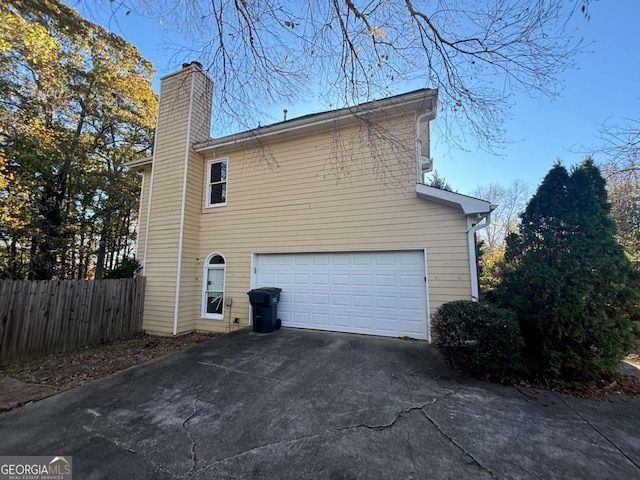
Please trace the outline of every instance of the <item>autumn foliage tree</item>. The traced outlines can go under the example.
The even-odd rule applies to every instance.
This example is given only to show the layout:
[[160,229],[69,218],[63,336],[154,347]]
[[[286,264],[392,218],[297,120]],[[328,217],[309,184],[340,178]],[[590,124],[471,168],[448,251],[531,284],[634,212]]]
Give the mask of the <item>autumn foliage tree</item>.
[[151,88],[152,65],[142,57],[136,48],[99,26],[85,20],[74,10],[58,0],[7,0],[0,14],[0,169],[3,177],[0,183],[0,241],[3,249],[0,255],[0,272],[6,277],[39,279],[62,278],[87,278],[117,264],[132,253],[139,184],[135,175],[126,170],[125,161],[150,153],[157,99]]

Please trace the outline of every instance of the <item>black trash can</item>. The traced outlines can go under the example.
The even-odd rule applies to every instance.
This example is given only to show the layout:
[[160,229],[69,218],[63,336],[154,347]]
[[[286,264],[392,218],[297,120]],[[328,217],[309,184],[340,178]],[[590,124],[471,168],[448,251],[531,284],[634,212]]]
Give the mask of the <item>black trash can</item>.
[[253,308],[253,316],[252,321],[253,327],[253,331],[259,333],[270,333],[280,328],[280,322],[277,318],[277,307],[282,289],[275,287],[260,287],[252,290],[248,292],[250,302]]

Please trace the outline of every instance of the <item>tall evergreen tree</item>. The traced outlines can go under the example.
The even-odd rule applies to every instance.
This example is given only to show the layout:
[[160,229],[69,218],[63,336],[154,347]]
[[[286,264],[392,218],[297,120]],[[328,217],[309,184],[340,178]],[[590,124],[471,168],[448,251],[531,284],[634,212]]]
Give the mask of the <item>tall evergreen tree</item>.
[[637,312],[633,306],[638,294],[628,286],[631,269],[622,249],[615,239],[615,227],[609,216],[609,206],[603,178],[591,159],[587,159],[570,174],[562,165],[556,164],[547,175],[524,212],[519,233],[507,238],[506,264],[499,292],[500,302],[517,313],[534,375],[546,380],[574,381],[593,379],[614,371],[621,360],[638,339]]

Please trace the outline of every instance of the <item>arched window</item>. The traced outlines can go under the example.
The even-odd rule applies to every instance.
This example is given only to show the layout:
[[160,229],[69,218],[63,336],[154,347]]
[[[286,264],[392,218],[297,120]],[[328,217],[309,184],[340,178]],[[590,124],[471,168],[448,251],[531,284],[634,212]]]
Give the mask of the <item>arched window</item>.
[[219,253],[212,253],[207,258],[205,263],[204,282],[203,309],[203,316],[208,318],[223,319],[225,277],[226,263],[224,257]]

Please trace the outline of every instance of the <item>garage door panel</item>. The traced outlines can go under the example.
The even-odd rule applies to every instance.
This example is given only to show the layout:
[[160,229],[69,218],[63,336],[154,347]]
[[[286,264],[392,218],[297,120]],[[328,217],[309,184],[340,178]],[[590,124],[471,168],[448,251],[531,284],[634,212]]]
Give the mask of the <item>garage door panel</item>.
[[374,324],[374,320],[371,316],[353,315],[353,326],[360,330],[368,332],[373,330]]
[[351,296],[344,294],[333,294],[331,298],[332,298],[332,304],[336,306],[350,306],[351,304],[350,300]]
[[334,286],[348,286],[350,283],[349,279],[350,279],[349,275],[347,274],[332,274],[331,284]]
[[276,282],[275,274],[271,273],[265,273],[265,274],[261,276],[261,281],[265,284],[269,284],[274,285],[278,282]]
[[312,277],[312,284],[315,286],[325,286],[329,285],[329,274],[313,274]]
[[299,266],[309,266],[311,260],[309,256],[307,255],[296,255],[294,258],[294,265]]
[[278,255],[277,257],[276,255],[275,265],[282,267],[288,266],[293,264],[294,257]]
[[403,323],[402,328],[405,333],[404,337],[405,336],[407,336],[411,338],[418,338],[419,335],[421,335],[421,329],[418,325],[410,324],[404,324]]
[[375,304],[376,308],[381,309],[387,309],[392,310],[396,308],[397,302],[397,297],[393,296],[385,296],[379,295],[375,297]]
[[286,325],[311,325],[311,320],[309,312],[302,312],[298,311],[296,312],[286,312],[286,315],[281,316],[282,323]]
[[403,288],[414,288],[422,282],[423,282],[423,275],[414,275],[400,274],[397,278],[399,286]]
[[374,296],[368,295],[354,295],[353,298],[353,305],[356,307],[362,307],[369,308],[373,307],[374,302],[373,297]]
[[350,257],[347,255],[332,255],[331,260],[331,264],[335,266],[348,266],[350,263]]
[[342,328],[347,328],[351,327],[351,317],[347,315],[334,314],[333,317],[333,324],[335,327]]
[[410,252],[398,252],[397,257],[398,255],[398,263],[401,265],[415,265],[416,262],[423,261],[423,252],[415,251]]
[[375,264],[379,266],[391,266],[396,264],[394,256],[391,256],[387,254],[381,253],[379,254],[374,254],[373,257],[374,261],[375,259]]
[[419,299],[414,296],[410,297],[406,296],[399,297],[398,307],[402,310],[408,310],[417,312],[422,311],[423,307],[422,303]]
[[374,256],[372,255],[357,255],[357,254],[352,256],[352,259],[353,265],[358,266],[371,266]]
[[329,326],[330,324],[329,319],[329,315],[330,314],[326,313],[315,312],[311,314],[311,321],[313,325],[325,326]]
[[276,286],[283,289],[278,307],[278,315],[284,326],[391,336],[410,336],[416,338],[427,338],[427,316],[424,251],[410,251],[396,252],[387,251],[383,252],[368,252],[273,254],[258,255],[255,286]]
[[293,283],[292,280],[292,274],[288,273],[278,273],[276,276],[276,281],[278,284],[285,285],[290,285]]
[[368,287],[372,286],[372,275],[368,274],[353,274],[351,278],[351,284],[356,287]]
[[[298,305],[306,306],[310,305],[310,297],[311,297],[309,293],[298,292],[294,292],[292,302]],[[281,303],[286,304],[288,301],[291,302],[291,295],[287,296],[283,295],[282,294]]]
[[376,275],[375,276],[375,285],[378,287],[394,287],[396,283],[396,279],[395,275],[385,274],[378,274]]
[[329,307],[329,294],[327,293],[322,294],[316,293],[312,295],[312,305],[315,306],[321,306],[319,307],[325,306]]
[[312,264],[316,266],[324,266],[329,265],[330,262],[328,254],[313,254],[311,257],[312,260]]
[[300,286],[309,285],[310,283],[310,275],[308,274],[304,274],[296,273],[298,274],[294,274],[293,279],[296,285]]

